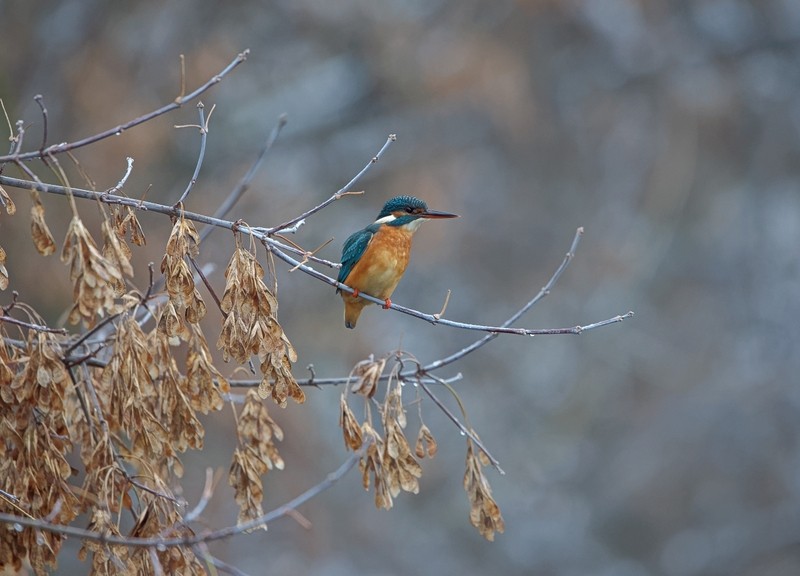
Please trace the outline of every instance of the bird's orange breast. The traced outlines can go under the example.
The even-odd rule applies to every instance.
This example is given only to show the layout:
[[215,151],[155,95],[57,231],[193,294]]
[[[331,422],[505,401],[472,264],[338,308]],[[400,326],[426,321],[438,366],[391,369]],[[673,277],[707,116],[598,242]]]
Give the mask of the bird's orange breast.
[[388,299],[395,289],[407,267],[410,254],[412,233],[400,227],[392,226],[382,226],[374,235],[362,256],[355,265],[345,281],[346,284],[363,292],[381,299]]

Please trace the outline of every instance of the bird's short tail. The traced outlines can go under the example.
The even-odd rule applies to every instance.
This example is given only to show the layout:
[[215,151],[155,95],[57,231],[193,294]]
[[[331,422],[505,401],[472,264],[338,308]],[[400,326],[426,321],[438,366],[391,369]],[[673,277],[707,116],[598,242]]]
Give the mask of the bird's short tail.
[[359,298],[360,299],[345,298],[344,314],[345,326],[350,329],[354,329],[361,313],[364,307],[370,304],[370,302]]

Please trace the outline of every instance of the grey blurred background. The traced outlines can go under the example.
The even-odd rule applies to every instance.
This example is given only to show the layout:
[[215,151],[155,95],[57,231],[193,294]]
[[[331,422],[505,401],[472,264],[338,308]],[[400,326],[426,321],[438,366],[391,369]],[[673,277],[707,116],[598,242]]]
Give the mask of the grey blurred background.
[[[171,101],[179,91],[179,54],[186,54],[188,87],[200,85],[246,47],[250,59],[201,100],[215,105],[204,168],[186,207],[211,213],[246,170],[281,112],[290,120],[247,196],[231,215],[259,226],[274,225],[324,200],[357,172],[393,132],[399,139],[358,186],[366,195],[347,198],[312,218],[293,239],[310,249],[334,237],[321,256],[336,260],[346,235],[372,221],[384,202],[394,194],[417,194],[435,208],[460,213],[460,220],[427,224],[418,234],[411,266],[393,299],[401,304],[435,313],[450,288],[449,318],[499,324],[538,290],[560,262],[578,225],[587,229],[577,256],[558,286],[519,326],[559,327],[592,322],[634,309],[635,319],[576,337],[500,338],[441,375],[464,374],[457,387],[477,431],[508,474],[486,471],[506,521],[506,533],[489,544],[468,524],[468,502],[461,486],[465,445],[457,430],[428,402],[425,417],[440,443],[440,454],[425,465],[420,495],[401,495],[390,512],[376,510],[354,473],[300,510],[314,525],[310,531],[285,518],[263,532],[212,544],[212,552],[250,574],[344,574],[785,575],[800,574],[800,390],[798,384],[800,326],[800,5],[794,0],[659,2],[627,0],[479,2],[474,0],[221,2],[165,0],[128,3],[29,0],[1,3],[0,94],[12,118],[28,123],[27,150],[38,147],[42,120],[32,97],[41,93],[50,112],[49,142],[73,140],[106,129]],[[343,328],[341,302],[330,287],[279,265],[280,320],[299,352],[298,377],[311,362],[319,376],[345,375],[359,359],[404,348],[425,363],[458,350],[480,335],[434,326],[371,307],[353,332]],[[101,190],[118,182],[129,154],[136,160],[126,193],[168,203],[176,201],[193,171],[199,144],[197,132],[172,126],[196,122],[196,110],[190,106],[76,154]],[[309,390],[306,406],[270,410],[287,432],[281,449],[288,468],[265,479],[266,510],[318,482],[346,457],[337,422],[339,389]],[[11,189],[21,212],[0,222],[13,287],[54,323],[66,307],[67,273],[54,256],[43,287],[41,263],[28,240],[27,195]],[[206,452],[186,456],[188,500],[197,501],[206,465],[227,470],[233,438],[229,411],[206,419]],[[144,215],[149,244],[135,255],[142,280],[149,260],[159,262],[169,225],[163,217]],[[233,245],[229,234],[216,232],[202,248],[202,260],[219,264],[211,278],[217,287]],[[206,514],[210,526],[236,522],[232,493],[223,480]],[[60,244],[66,227],[64,199],[44,198],[51,227]],[[82,574],[74,541],[62,556],[59,574]],[[220,316],[211,310],[206,327],[213,342]],[[91,221],[97,208],[83,202],[82,214]]]

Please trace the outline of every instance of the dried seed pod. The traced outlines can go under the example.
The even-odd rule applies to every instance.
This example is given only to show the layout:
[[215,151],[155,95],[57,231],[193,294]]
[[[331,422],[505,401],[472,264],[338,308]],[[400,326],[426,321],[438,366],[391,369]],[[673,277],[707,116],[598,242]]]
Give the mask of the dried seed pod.
[[89,328],[94,325],[98,317],[102,317],[106,312],[115,313],[119,308],[115,301],[120,292],[120,286],[124,286],[123,273],[112,260],[104,257],[79,217],[75,215],[72,219],[68,229],[60,260],[68,265],[73,288],[74,305],[69,315],[69,321],[74,324],[82,320]]
[[262,501],[263,495],[262,476],[272,469],[283,470],[284,462],[274,442],[283,440],[283,431],[270,416],[267,409],[254,390],[250,390],[246,396],[244,408],[238,420],[238,429],[239,446],[235,449],[231,466],[229,472],[228,481],[235,491],[235,499],[239,507],[238,523],[240,524],[263,515]]
[[193,274],[186,259],[195,256],[199,253],[199,236],[192,222],[181,215],[174,223],[161,264],[161,271],[164,275],[170,306],[161,317],[158,328],[171,339],[171,343],[175,344],[177,339],[188,341],[190,334],[186,323],[196,324],[203,318],[207,310],[204,301],[195,286]]
[[346,401],[346,394],[342,394],[340,398],[340,416],[339,425],[342,427],[345,445],[349,449],[354,451],[360,449],[363,443],[361,432],[361,428]]
[[437,443],[430,430],[425,424],[422,424],[419,430],[415,446],[415,452],[418,458],[423,458],[427,455],[429,458],[433,458],[437,452],[438,447]]
[[490,487],[482,469],[483,465],[482,458],[475,454],[472,440],[468,439],[467,444],[466,469],[463,483],[471,506],[469,515],[471,524],[478,529],[481,535],[489,541],[493,541],[496,532],[503,533],[505,527],[501,512],[496,502],[492,496]]
[[48,256],[54,253],[56,249],[55,241],[45,220],[45,216],[44,207],[41,202],[37,193],[33,196],[34,204],[31,209],[31,232],[35,247],[40,254],[44,256]]

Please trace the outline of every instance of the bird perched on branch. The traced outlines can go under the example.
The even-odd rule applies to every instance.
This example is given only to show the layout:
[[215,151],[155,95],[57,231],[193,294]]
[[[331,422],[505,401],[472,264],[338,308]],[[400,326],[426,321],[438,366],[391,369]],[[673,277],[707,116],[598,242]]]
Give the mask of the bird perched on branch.
[[373,303],[358,296],[362,292],[384,301],[384,309],[391,305],[390,297],[398,284],[408,265],[413,234],[425,220],[433,219],[456,218],[456,214],[429,210],[425,202],[412,196],[397,196],[386,203],[374,223],[350,236],[344,243],[338,281],[354,289],[352,295],[337,288],[344,301],[344,311],[345,327],[353,329],[364,307]]

